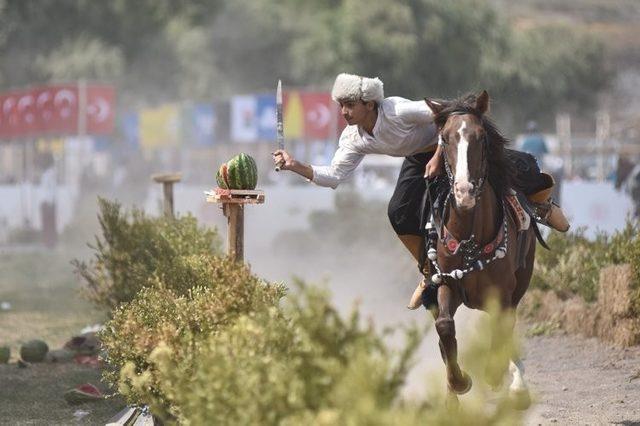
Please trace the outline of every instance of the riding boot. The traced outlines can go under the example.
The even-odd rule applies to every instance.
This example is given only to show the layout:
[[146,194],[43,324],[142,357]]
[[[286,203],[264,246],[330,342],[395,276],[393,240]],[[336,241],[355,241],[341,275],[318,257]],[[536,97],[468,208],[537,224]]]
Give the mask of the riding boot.
[[427,279],[425,276],[418,284],[412,295],[409,303],[407,306],[408,309],[413,310],[418,309],[422,305],[423,301],[422,295],[427,285]]
[[551,196],[554,184],[553,178],[549,175],[550,181],[550,186],[538,192],[528,196],[534,211],[536,221],[561,232],[567,232],[570,226],[570,225],[564,213],[557,203],[554,202]]

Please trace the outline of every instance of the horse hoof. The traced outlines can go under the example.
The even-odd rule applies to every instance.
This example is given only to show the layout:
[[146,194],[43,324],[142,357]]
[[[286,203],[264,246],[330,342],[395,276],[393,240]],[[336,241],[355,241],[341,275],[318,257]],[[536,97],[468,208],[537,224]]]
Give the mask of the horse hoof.
[[465,394],[471,390],[472,384],[473,383],[471,378],[468,374],[463,372],[462,375],[462,384],[459,386],[453,386],[450,382],[449,385],[449,389],[454,393],[458,395],[462,395]]
[[460,404],[457,396],[454,392],[450,391],[448,391],[446,397],[445,404],[446,410],[454,412],[459,410]]
[[518,410],[525,410],[529,408],[531,404],[531,400],[530,395],[528,389],[524,388],[526,389],[521,389],[517,390],[511,389],[509,391],[509,396],[514,406]]

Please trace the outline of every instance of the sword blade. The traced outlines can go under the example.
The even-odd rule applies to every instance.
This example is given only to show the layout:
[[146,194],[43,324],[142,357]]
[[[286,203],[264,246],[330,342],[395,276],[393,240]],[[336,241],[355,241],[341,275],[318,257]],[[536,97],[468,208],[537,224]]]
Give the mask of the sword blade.
[[276,109],[277,131],[277,143],[279,149],[284,149],[284,144],[283,121],[283,106],[282,85],[280,79],[277,86],[276,101]]
[[[276,95],[276,110],[277,138],[278,150],[284,150],[284,144],[283,121],[283,114],[282,110],[283,108],[283,104],[282,87],[281,80],[278,80],[277,90]],[[279,172],[281,168],[279,163],[275,168],[276,171]]]

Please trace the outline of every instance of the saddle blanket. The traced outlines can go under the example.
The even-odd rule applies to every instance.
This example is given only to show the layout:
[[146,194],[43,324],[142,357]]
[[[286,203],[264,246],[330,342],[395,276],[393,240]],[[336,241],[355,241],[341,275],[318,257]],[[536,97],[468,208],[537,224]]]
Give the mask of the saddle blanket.
[[523,231],[529,229],[531,222],[531,218],[528,213],[524,210],[515,193],[512,189],[505,197],[508,206],[512,213],[515,220],[518,231]]

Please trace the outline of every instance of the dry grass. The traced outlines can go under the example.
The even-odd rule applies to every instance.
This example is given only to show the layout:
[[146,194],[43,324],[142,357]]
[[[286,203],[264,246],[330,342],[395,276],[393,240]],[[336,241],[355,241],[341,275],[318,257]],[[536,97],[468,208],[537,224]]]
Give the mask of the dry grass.
[[567,332],[588,337],[597,337],[621,347],[628,347],[640,344],[640,319],[635,314],[633,301],[634,289],[632,283],[633,277],[630,265],[617,265],[603,268],[600,275],[599,289],[597,301],[593,303],[587,303],[577,295],[565,300],[561,300],[554,291],[544,291],[537,289],[533,289],[526,295],[520,308],[520,314],[534,323],[529,335],[545,334],[549,324],[558,325]]
[[626,264],[624,265],[618,265],[610,266],[601,270],[598,297],[598,303],[605,312],[613,317],[626,317],[633,314],[633,301],[631,297],[633,289],[632,285],[633,281],[633,272],[630,265]]

